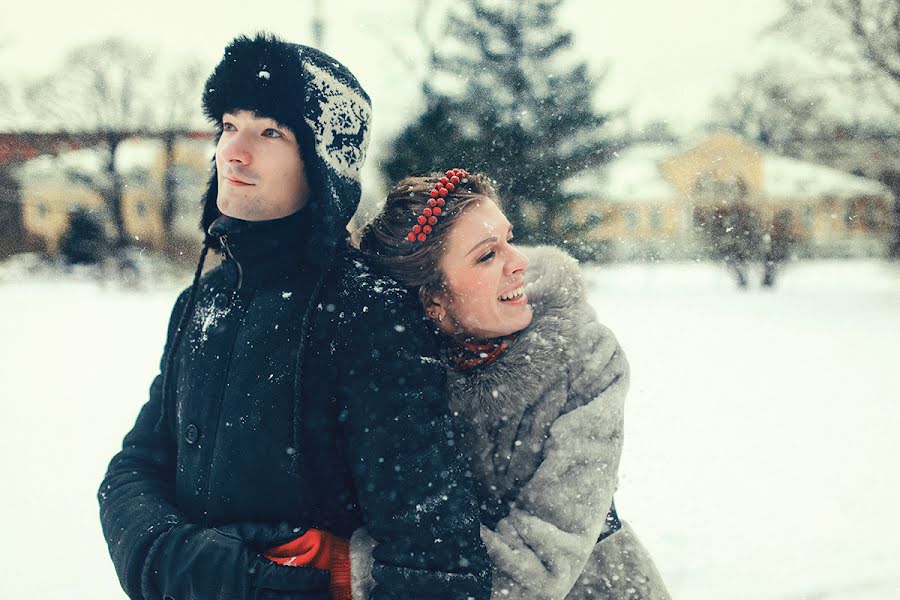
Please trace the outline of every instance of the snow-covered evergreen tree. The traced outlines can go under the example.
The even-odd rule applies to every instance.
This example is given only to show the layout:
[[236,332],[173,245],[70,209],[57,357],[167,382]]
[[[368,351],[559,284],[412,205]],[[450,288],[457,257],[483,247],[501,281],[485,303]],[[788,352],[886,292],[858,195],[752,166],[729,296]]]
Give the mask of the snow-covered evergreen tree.
[[450,11],[443,38],[435,40],[434,76],[423,85],[426,109],[394,139],[381,168],[390,182],[408,175],[443,170],[457,166],[489,174],[498,182],[505,210],[521,240],[561,242],[553,226],[567,209],[567,199],[561,190],[562,181],[581,170],[601,164],[610,152],[610,141],[602,129],[609,116],[596,111],[593,100],[601,77],[593,77],[585,62],[572,56],[572,34],[558,25],[556,14],[564,0],[530,0],[500,4],[486,0],[462,0]]

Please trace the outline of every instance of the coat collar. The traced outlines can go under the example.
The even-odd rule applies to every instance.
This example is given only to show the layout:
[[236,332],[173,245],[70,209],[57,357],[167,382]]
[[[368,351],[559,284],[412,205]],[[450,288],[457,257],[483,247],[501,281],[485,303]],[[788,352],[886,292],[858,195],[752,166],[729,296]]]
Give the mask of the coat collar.
[[308,266],[307,253],[307,240],[311,226],[309,216],[303,209],[289,216],[267,221],[251,222],[222,215],[209,226],[209,234],[220,241],[224,260],[223,267],[230,276],[240,281],[240,287],[256,287],[294,275]]

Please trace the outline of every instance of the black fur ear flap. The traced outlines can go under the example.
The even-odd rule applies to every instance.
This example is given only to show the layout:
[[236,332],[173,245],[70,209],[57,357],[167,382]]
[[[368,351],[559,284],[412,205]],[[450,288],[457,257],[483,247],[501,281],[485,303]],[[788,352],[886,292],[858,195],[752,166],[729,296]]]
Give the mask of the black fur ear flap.
[[215,158],[213,158],[210,178],[203,199],[203,209],[200,226],[202,231],[207,245],[214,249],[219,249],[220,244],[218,239],[212,236],[208,232],[209,228],[213,221],[221,215],[217,207],[217,196],[218,192],[217,175],[217,170],[215,162]]

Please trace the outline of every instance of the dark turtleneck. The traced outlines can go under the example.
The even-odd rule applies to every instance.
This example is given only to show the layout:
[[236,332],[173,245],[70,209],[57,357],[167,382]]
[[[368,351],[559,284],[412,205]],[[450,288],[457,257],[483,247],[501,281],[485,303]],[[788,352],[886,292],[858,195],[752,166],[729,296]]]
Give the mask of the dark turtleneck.
[[282,218],[264,221],[247,221],[223,215],[215,219],[209,228],[209,234],[217,238],[221,243],[224,257],[223,268],[234,282],[236,287],[264,287],[302,274],[311,275],[313,261],[309,260],[307,244],[311,229],[308,211],[301,210],[293,214]]

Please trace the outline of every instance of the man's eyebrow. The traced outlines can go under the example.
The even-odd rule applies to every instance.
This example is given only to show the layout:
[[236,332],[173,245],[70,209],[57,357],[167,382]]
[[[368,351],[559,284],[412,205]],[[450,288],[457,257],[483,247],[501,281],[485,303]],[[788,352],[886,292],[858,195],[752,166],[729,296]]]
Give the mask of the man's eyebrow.
[[[252,114],[253,118],[267,121],[275,124],[275,128],[288,130],[290,133],[291,128],[286,124],[279,121],[271,117],[258,115],[255,111],[246,111]],[[239,110],[237,111],[227,111],[223,113],[222,120],[223,121],[227,118],[237,119],[236,112],[243,112]]]

